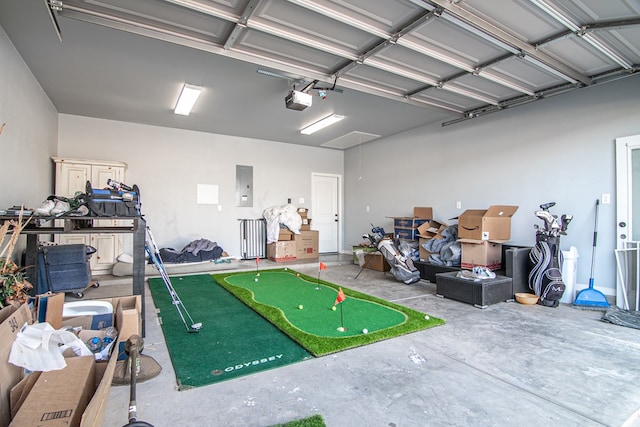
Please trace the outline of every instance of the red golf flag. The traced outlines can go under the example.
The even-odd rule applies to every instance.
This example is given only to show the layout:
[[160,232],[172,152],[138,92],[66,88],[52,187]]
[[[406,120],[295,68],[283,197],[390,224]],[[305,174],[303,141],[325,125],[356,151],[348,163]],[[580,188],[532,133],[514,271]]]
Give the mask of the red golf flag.
[[319,270],[326,270],[327,268],[327,267],[324,263],[320,262],[319,265]]
[[334,303],[334,306],[339,304],[345,300],[346,298],[346,297],[342,289],[340,287],[336,299]]
[[260,257],[257,257],[256,260],[256,264],[259,264],[260,260]]

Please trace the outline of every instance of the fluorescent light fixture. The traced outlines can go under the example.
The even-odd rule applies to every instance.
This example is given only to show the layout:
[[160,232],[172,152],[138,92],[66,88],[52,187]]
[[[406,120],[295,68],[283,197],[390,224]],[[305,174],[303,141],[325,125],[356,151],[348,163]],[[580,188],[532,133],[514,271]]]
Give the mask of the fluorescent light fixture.
[[189,115],[203,88],[188,84],[184,84],[180,95],[177,102],[174,112],[181,115]]
[[332,115],[326,117],[316,122],[311,125],[304,128],[299,132],[305,135],[309,135],[318,131],[326,127],[336,123],[344,119],[343,115],[332,114]]

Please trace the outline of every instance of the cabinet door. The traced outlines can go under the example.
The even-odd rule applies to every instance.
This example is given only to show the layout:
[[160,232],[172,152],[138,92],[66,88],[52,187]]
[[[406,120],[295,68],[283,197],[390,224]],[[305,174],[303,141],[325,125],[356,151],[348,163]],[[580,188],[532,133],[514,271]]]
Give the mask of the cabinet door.
[[90,178],[93,188],[102,188],[106,187],[109,179],[119,181],[123,180],[124,168],[105,165],[92,165]]
[[57,196],[66,197],[73,197],[77,190],[85,193],[86,183],[91,177],[92,173],[92,165],[71,163],[58,163],[56,169],[55,191]]
[[93,234],[91,237],[91,244],[96,250],[91,259],[92,271],[95,273],[110,274],[112,267],[117,262],[117,257],[122,251],[121,247],[122,245],[120,236],[116,234]]
[[90,245],[90,235],[80,234],[61,234],[57,235],[58,239],[58,243],[62,245],[75,244],[79,244]]

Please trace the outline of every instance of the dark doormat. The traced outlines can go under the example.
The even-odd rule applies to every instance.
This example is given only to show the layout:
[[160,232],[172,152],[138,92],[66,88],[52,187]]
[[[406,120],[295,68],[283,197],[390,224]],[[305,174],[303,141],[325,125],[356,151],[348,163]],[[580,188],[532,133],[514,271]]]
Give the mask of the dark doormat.
[[640,329],[640,312],[636,311],[620,309],[621,308],[613,307],[615,308],[608,309],[603,315],[601,319],[603,321],[622,326],[638,329]]

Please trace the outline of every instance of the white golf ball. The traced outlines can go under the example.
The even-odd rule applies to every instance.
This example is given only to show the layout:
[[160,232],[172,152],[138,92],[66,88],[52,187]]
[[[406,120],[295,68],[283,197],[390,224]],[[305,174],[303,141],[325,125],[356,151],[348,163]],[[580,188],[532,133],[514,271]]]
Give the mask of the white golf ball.
[[425,317],[425,320],[429,320],[430,319],[429,315],[425,315],[424,319]]
[[368,334],[368,329],[364,328],[362,331],[363,334]]
[[256,282],[258,282],[258,278],[257,277],[253,280]]

